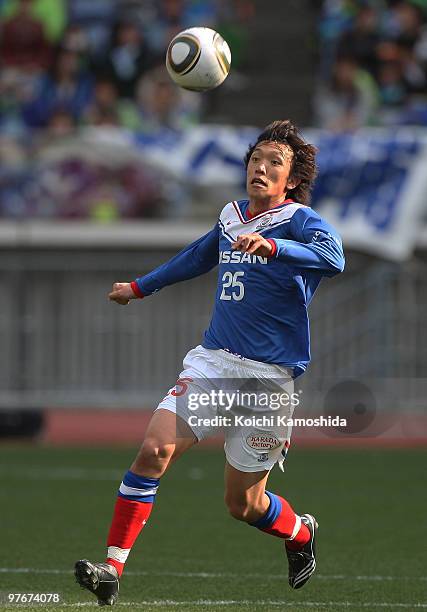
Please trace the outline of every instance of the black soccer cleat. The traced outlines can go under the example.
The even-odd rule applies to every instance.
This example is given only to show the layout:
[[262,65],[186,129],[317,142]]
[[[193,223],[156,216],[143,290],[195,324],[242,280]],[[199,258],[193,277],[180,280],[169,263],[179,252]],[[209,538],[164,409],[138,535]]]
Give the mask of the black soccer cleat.
[[316,569],[315,546],[315,536],[318,525],[314,517],[309,514],[303,514],[300,521],[307,526],[311,535],[310,539],[300,551],[296,551],[290,550],[285,546],[287,556],[289,565],[289,584],[292,588],[297,589],[301,588],[309,579]]
[[92,563],[85,559],[76,562],[74,571],[76,580],[79,585],[93,593],[98,598],[98,605],[103,606],[107,605],[111,606],[115,604],[118,597],[119,589],[119,579],[117,571],[114,567],[105,563]]

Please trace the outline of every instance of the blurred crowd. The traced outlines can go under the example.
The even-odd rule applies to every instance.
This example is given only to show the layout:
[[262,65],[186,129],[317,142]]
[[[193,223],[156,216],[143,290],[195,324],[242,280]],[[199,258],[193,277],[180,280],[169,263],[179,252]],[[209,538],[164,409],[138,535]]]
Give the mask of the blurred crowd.
[[[182,91],[172,83],[164,67],[165,49],[175,34],[184,28],[204,24],[220,31],[232,47],[233,71],[226,83],[228,88],[248,54],[248,24],[255,17],[254,0],[0,0],[0,217],[85,217],[106,221],[124,217],[169,216],[185,212],[184,202],[189,199],[188,188],[159,175],[139,152],[132,151],[123,135],[138,134],[139,142],[167,134],[166,139],[199,123],[207,114],[216,97]],[[427,125],[427,0],[313,0],[322,5],[319,23],[319,77],[314,98],[314,124],[334,131],[350,131],[364,126],[389,125]],[[275,18],[272,12],[259,14],[261,19]]]
[[[141,188],[141,181],[130,180],[129,176],[150,174],[149,169],[142,170],[135,159],[109,165],[96,162],[96,155],[82,165],[79,151],[70,161],[61,148],[67,139],[71,142],[77,135],[94,126],[112,132],[119,126],[149,137],[161,133],[163,129],[180,131],[199,122],[203,112],[200,95],[181,90],[172,84],[164,65],[165,51],[172,37],[184,28],[202,24],[222,31],[233,47],[233,65],[238,66],[240,51],[246,37],[240,19],[251,0],[78,0],[0,0],[0,215],[23,217],[34,215],[87,216],[109,219],[119,216],[155,216],[161,214],[161,192],[154,199],[151,187]],[[73,186],[63,198],[35,197],[34,190],[39,194],[44,174],[58,184]],[[86,206],[75,205],[77,194],[80,200],[90,200]]]
[[223,26],[234,42],[244,34],[239,29],[239,6],[243,0],[229,3],[222,0],[0,0],[0,127],[1,131],[45,127],[62,133],[77,123],[118,125],[144,131],[152,131],[163,125],[178,129],[197,121],[200,113],[199,97],[179,90],[171,84],[164,67],[165,50],[172,37],[184,28],[202,24],[219,29]]
[[427,125],[427,0],[324,0],[320,25],[320,75],[315,103],[316,123],[322,127],[338,131],[352,130],[367,125],[401,125],[416,124]]

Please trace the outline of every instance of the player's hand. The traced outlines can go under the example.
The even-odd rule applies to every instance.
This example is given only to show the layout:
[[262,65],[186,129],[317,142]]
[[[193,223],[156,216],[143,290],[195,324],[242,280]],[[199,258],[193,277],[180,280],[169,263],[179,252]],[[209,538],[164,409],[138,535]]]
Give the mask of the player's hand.
[[131,299],[136,299],[137,297],[133,291],[130,283],[117,282],[113,284],[112,291],[108,296],[110,300],[115,302],[121,305],[127,305]]
[[247,234],[243,234],[238,236],[236,241],[232,245],[232,249],[247,253],[253,254],[265,257],[269,255],[272,251],[272,247],[270,243],[258,233],[251,233]]

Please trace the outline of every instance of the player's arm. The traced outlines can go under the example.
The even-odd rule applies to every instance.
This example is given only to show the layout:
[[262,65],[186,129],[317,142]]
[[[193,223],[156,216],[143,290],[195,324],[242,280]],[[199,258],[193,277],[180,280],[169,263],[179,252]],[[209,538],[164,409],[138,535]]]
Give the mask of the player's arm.
[[309,208],[301,208],[293,216],[290,223],[291,234],[296,240],[282,239],[273,239],[268,241],[273,249],[269,256],[284,262],[289,263],[304,269],[315,270],[326,276],[332,276],[344,270],[345,260],[341,240],[334,228],[321,218],[316,212]]
[[234,250],[276,259],[305,269],[316,270],[323,275],[332,276],[342,271],[345,263],[341,240],[334,229],[328,224],[316,213],[310,209],[304,208],[296,212],[291,221],[291,233],[296,239],[266,239],[260,233],[240,234],[232,246]]
[[218,264],[219,252],[219,228],[218,222],[212,230],[189,245],[167,262],[146,275],[138,278],[131,283],[115,283],[112,291],[109,295],[109,299],[123,305],[127,304],[130,299],[145,297],[169,285],[196,277],[208,272]]

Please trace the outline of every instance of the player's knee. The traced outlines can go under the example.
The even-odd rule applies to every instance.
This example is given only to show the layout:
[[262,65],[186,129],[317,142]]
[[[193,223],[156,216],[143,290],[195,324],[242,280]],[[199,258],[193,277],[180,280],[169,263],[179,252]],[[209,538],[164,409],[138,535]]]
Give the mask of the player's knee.
[[174,444],[164,444],[153,438],[147,438],[144,442],[139,452],[135,463],[138,469],[147,472],[146,470],[158,472],[159,476],[165,471],[174,451]]

